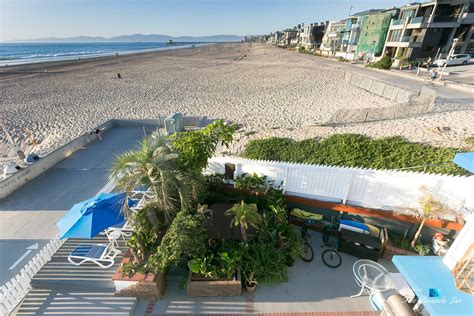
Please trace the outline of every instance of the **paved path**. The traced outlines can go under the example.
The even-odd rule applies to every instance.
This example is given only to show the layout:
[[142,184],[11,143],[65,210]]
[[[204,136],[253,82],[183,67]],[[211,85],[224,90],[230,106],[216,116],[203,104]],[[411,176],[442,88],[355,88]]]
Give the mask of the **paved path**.
[[0,285],[4,283],[17,273],[49,240],[58,234],[55,224],[72,205],[95,195],[107,182],[108,173],[116,154],[133,148],[142,137],[143,133],[142,127],[116,127],[105,133],[101,142],[96,140],[77,152],[36,178],[30,181],[24,186],[9,196],[0,200]]
[[[311,56],[300,54],[307,58],[315,59],[318,62],[334,65],[334,67],[344,69],[352,72],[398,86],[400,87],[418,92],[423,86],[427,86],[426,82],[424,81],[422,77],[416,77],[412,75],[401,73],[397,71],[386,71],[369,69],[362,65],[356,65],[348,63],[340,62],[326,58]],[[470,91],[466,89],[461,89],[451,86],[437,86],[435,86],[439,98],[448,100],[457,103],[474,106],[474,89]],[[474,67],[474,65],[469,65],[468,67]],[[474,68],[472,71],[474,77]]]

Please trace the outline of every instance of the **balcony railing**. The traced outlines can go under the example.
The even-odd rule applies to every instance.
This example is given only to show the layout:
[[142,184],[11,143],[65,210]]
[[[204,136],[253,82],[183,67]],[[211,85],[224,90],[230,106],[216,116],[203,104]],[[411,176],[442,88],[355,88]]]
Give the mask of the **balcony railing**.
[[433,22],[457,22],[459,19],[459,15],[453,15],[451,16],[435,16],[433,20]]
[[422,43],[424,39],[424,37],[422,36],[405,36],[401,38],[401,42],[418,43]]
[[426,18],[423,16],[419,17],[415,17],[411,18],[409,23],[412,24],[422,23],[425,22]]
[[392,25],[400,25],[404,24],[405,20],[406,19],[396,19],[398,20],[393,20],[392,23]]

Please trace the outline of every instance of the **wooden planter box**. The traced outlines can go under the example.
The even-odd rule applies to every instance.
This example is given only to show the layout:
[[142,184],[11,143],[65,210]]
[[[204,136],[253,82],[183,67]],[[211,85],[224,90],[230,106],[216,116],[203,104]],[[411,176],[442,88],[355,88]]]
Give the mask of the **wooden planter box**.
[[186,290],[187,290],[187,296],[237,296],[241,294],[242,288],[240,269],[237,272],[237,280],[227,279],[213,279],[201,278],[197,277],[191,272],[189,273]]
[[154,299],[159,300],[163,296],[166,278],[162,273],[157,274],[151,273],[141,274],[143,273],[137,273],[130,275],[122,275],[122,268],[123,264],[128,263],[130,258],[126,256],[122,260],[121,264],[114,275],[112,279],[114,281],[116,290],[115,295],[120,296],[126,296],[147,299]]
[[419,254],[415,252],[399,248],[394,246],[389,243],[386,246],[383,256],[384,260],[385,259],[391,260],[394,255],[403,255],[414,256],[418,256]]

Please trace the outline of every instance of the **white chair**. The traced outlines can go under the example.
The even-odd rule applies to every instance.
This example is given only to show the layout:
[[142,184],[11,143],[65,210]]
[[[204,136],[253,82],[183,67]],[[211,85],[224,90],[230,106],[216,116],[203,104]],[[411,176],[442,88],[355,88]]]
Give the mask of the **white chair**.
[[81,244],[75,248],[73,252],[68,256],[68,261],[74,265],[78,266],[86,262],[91,262],[96,264],[102,268],[108,268],[114,265],[116,256],[122,252],[119,250],[115,249],[113,241],[109,245],[101,244]]

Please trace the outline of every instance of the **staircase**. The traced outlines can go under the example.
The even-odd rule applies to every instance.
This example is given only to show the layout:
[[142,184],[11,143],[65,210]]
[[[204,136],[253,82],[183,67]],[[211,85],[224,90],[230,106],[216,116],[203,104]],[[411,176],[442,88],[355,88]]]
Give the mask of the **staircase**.
[[465,254],[461,259],[456,265],[452,272],[453,272],[456,287],[460,290],[466,292],[470,294],[474,294],[474,278],[473,274],[474,270],[474,243],[470,247]]

